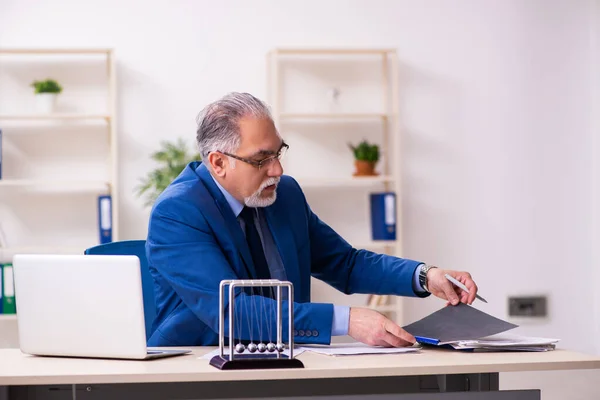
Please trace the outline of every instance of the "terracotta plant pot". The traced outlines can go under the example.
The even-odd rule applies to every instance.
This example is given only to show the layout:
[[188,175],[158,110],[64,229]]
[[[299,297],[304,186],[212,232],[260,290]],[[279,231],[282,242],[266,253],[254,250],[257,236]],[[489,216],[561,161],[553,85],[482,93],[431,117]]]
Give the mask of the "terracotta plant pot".
[[352,175],[357,176],[376,176],[379,174],[375,172],[375,167],[376,163],[374,162],[359,160],[355,160],[355,166],[356,170],[354,174]]

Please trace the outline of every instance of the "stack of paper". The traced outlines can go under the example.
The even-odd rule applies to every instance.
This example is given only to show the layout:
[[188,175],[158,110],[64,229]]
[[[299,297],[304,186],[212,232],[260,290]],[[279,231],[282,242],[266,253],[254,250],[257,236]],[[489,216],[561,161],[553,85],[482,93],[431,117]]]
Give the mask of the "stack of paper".
[[328,346],[320,345],[307,345],[298,347],[303,351],[309,351],[321,354],[333,356],[360,355],[375,354],[393,354],[417,352],[420,350],[420,347],[398,347],[400,348],[371,346],[357,342],[352,343],[338,344],[333,344]]
[[441,342],[440,345],[448,345],[458,350],[500,351],[525,351],[540,352],[554,350],[558,339],[522,336],[508,333],[501,333],[474,340],[465,340],[450,342]]
[[461,350],[514,351],[546,351],[554,349],[558,339],[542,338],[522,336],[506,333],[506,331],[519,327],[517,325],[501,320],[465,304],[460,303],[456,306],[447,306],[418,321],[404,327],[405,330],[415,336],[418,342],[426,345],[443,346]]

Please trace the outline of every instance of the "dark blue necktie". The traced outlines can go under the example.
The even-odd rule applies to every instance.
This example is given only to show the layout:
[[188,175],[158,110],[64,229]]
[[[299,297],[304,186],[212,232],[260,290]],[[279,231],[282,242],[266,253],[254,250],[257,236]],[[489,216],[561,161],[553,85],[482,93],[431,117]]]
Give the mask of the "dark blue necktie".
[[254,218],[255,208],[245,207],[244,208],[241,213],[241,215],[245,223],[246,238],[255,267],[257,275],[254,279],[270,279],[270,273],[263,249],[260,237],[254,222]]

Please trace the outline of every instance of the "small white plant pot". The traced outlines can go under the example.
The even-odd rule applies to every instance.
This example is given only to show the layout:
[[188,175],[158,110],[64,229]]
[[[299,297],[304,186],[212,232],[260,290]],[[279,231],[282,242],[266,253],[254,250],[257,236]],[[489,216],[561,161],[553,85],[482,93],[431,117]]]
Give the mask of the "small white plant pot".
[[40,93],[35,95],[35,103],[36,111],[41,114],[46,114],[53,113],[55,109],[57,94],[55,93]]

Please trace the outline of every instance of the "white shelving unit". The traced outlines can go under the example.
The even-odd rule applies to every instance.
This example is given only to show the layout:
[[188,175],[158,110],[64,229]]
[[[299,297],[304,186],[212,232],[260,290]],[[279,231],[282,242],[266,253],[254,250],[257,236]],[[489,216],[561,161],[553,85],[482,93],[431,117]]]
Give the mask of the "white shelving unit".
[[[112,240],[118,240],[119,205],[117,163],[116,102],[117,83],[114,52],[110,49],[0,49],[0,128],[2,132],[2,178],[0,182],[0,233],[4,243],[0,243],[0,264],[10,263],[14,255],[27,253],[82,254],[85,249],[99,243],[98,211],[98,195],[110,195],[112,202]],[[64,90],[59,96],[56,112],[39,114],[33,106],[33,90],[30,86],[32,80],[56,79]],[[16,314],[0,314],[0,347],[18,347],[18,328]]]
[[[400,163],[398,72],[397,53],[392,49],[292,48],[277,48],[267,53],[267,71],[268,99],[276,125],[290,146],[284,165],[285,173],[295,177],[307,195],[310,205],[324,221],[333,227],[355,247],[398,256],[402,256],[402,237]],[[389,191],[396,192],[396,241],[372,241],[368,193]],[[326,300],[341,304],[369,307],[386,314],[399,323],[403,320],[402,303],[399,297],[390,296],[388,305],[367,306],[367,295],[345,296],[313,279],[313,300]],[[350,141],[351,135],[355,145],[360,137],[379,144],[382,157],[379,164],[379,176],[357,177],[352,176],[353,156],[346,144]],[[355,202],[360,209],[342,214],[330,204],[339,191],[343,204]],[[333,96],[325,96],[334,87],[341,101],[332,103]],[[287,161],[297,151],[300,162]],[[354,219],[362,225],[352,227],[346,221]],[[370,133],[376,130],[380,132],[379,139],[373,139]],[[358,228],[362,233],[361,238],[352,238]],[[319,203],[325,205],[318,211]],[[360,80],[366,77],[366,83]]]
[[[0,96],[0,128],[2,132],[2,178],[0,182],[0,196],[12,197],[13,201],[0,209],[0,213],[13,216],[11,227],[0,222],[7,246],[0,248],[0,262],[9,262],[12,255],[19,253],[65,253],[82,254],[84,249],[99,242],[97,215],[97,195],[110,195],[112,202],[112,240],[119,240],[119,207],[117,161],[116,103],[117,87],[115,57],[113,49],[4,49],[0,49],[0,62],[5,96],[15,97],[16,101],[10,102]],[[65,88],[58,98],[65,96],[64,108],[48,114],[38,114],[32,107],[32,95],[31,80],[48,78],[55,78]],[[78,238],[71,237],[61,241],[61,227],[43,227],[44,221],[33,227],[26,225],[34,220],[27,206],[37,202],[48,214],[59,213],[71,224],[76,224],[77,215],[84,215],[77,230]],[[51,158],[49,164],[35,161],[38,155],[48,156],[40,143],[47,144],[49,153],[56,149],[62,157]],[[47,232],[34,235],[31,243],[27,238],[28,229]],[[38,172],[48,168],[54,168],[55,176]],[[20,166],[27,163],[33,164],[25,168]],[[12,159],[9,147],[13,144]]]

